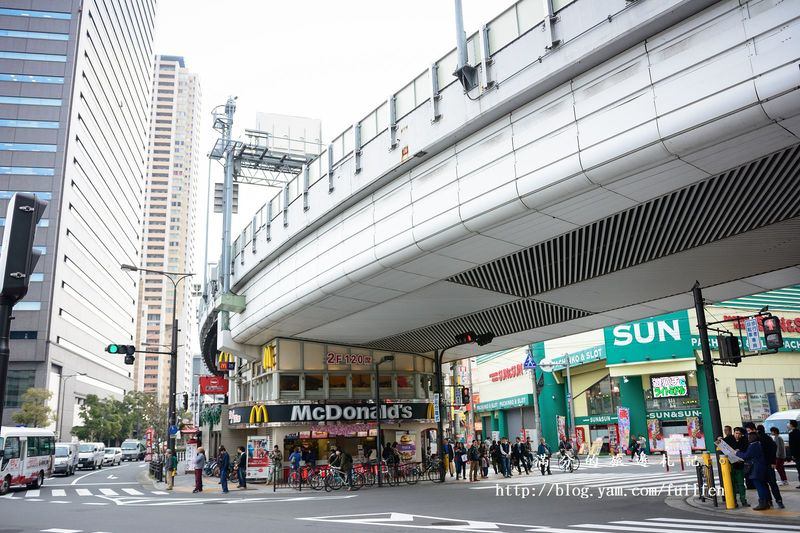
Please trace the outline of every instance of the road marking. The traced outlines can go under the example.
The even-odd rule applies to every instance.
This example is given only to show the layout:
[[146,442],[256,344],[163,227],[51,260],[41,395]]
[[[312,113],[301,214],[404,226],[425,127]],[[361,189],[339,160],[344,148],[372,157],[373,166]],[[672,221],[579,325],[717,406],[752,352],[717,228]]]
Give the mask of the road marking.
[[[684,524],[717,524],[717,521],[688,519],[672,518],[653,518],[649,521],[658,522],[662,522],[666,521]],[[748,522],[740,522],[736,521],[735,524],[739,526],[744,526],[757,527],[771,529],[778,529],[788,527],[785,525],[771,524]],[[798,531],[800,528],[795,528],[792,530]]]
[[52,529],[47,529],[39,530],[43,533],[79,533],[83,530],[62,529],[60,528],[50,528]]
[[165,495],[170,494],[166,491],[159,491],[155,490],[157,491],[149,491],[153,494],[160,495]]
[[79,488],[75,490],[79,496],[92,496],[92,492],[88,489],[83,488]]
[[103,495],[110,496],[117,496],[118,494],[117,492],[112,489],[108,488],[100,488],[99,490]]
[[135,489],[128,488],[124,488],[121,490],[130,495],[134,495],[137,496],[143,495],[143,493]]
[[[135,481],[125,482],[115,482],[111,482],[89,483],[82,483],[81,486],[97,486],[120,485],[139,485],[139,483]],[[49,487],[68,487],[73,486],[72,484],[48,484]]]
[[62,497],[66,496],[66,491],[63,489],[52,489],[52,496],[55,497]]
[[85,502],[82,504],[87,505],[108,505],[107,503],[103,502]]
[[69,501],[59,500],[52,500],[48,502],[50,503],[59,504],[67,504],[71,503]]
[[25,497],[38,498],[40,495],[40,491],[39,489],[36,489],[32,490],[28,490],[25,495]]
[[107,477],[107,479],[118,479],[118,477],[112,474]]

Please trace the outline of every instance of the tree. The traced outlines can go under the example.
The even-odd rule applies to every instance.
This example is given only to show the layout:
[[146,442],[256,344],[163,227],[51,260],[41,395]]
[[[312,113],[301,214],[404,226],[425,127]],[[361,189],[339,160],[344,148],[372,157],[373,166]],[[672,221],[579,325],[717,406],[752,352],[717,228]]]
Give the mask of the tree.
[[118,443],[126,438],[132,437],[141,438],[148,427],[154,427],[157,436],[165,436],[167,421],[167,406],[159,404],[154,394],[135,391],[130,391],[120,401],[112,397],[101,399],[94,395],[88,395],[85,402],[81,407],[80,415],[83,420],[83,425],[74,427],[72,431],[79,439],[94,441],[103,441],[110,445]]
[[52,396],[52,392],[47,389],[37,388],[29,388],[22,396],[22,404],[19,412],[15,413],[12,418],[15,423],[24,425],[30,427],[45,427],[55,420],[53,411],[47,403]]

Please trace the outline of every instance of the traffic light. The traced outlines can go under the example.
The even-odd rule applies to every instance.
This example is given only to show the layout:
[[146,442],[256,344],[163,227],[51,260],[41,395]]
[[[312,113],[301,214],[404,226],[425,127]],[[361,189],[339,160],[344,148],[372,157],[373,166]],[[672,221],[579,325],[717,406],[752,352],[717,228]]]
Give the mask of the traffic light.
[[28,291],[30,277],[41,253],[33,248],[36,227],[48,203],[39,200],[33,193],[15,193],[9,202],[8,206],[0,256],[0,296],[15,303],[25,297]]
[[718,335],[717,337],[719,353],[720,353],[720,360],[724,362],[739,364],[741,361],[740,349],[737,338],[731,335]]
[[483,333],[485,334],[478,335],[475,342],[480,346],[483,346],[487,344],[491,343],[494,338],[494,334],[492,333]]
[[188,409],[188,393],[184,392],[182,396],[182,407],[184,411],[187,411]]
[[763,328],[765,336],[766,346],[767,350],[776,350],[783,347],[783,341],[779,318],[775,316],[770,316],[763,319]]
[[467,406],[470,402],[470,389],[464,386],[461,390],[462,404]]
[[458,344],[469,344],[475,342],[477,336],[474,332],[470,331],[455,336],[455,339]]
[[135,361],[134,355],[136,351],[135,346],[129,345],[111,344],[106,347],[106,352],[111,354],[115,354],[124,355],[124,363],[127,365],[133,365]]

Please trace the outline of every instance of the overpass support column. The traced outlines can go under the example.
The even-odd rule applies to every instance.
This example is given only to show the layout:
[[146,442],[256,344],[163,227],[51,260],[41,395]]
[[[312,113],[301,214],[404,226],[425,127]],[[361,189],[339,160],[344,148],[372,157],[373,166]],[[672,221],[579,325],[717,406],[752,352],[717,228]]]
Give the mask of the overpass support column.
[[[553,449],[557,446],[558,440],[557,415],[567,416],[566,404],[566,394],[565,385],[557,382],[552,372],[542,371],[543,386],[538,389],[541,426],[540,434]],[[531,352],[537,365],[545,358],[544,343],[531,344]]]
[[[629,376],[619,381],[620,406],[629,408],[630,412],[631,436],[644,436],[647,442],[647,431],[646,406],[641,376]],[[629,442],[623,444],[627,447]]]

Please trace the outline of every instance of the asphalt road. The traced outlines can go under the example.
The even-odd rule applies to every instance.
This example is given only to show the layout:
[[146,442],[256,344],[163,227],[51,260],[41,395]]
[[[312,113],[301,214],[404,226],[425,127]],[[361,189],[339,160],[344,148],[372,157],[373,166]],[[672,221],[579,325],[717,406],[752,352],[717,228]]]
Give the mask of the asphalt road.
[[420,483],[413,486],[366,488],[356,492],[272,492],[264,490],[234,491],[227,495],[211,492],[199,494],[160,491],[149,483],[140,483],[146,468],[144,463],[128,463],[94,472],[82,472],[71,478],[49,478],[39,492],[20,489],[0,498],[0,533],[24,532],[75,533],[88,532],[133,533],[171,531],[295,531],[358,532],[419,530],[485,532],[539,531],[544,533],[616,531],[745,532],[767,533],[800,532],[800,524],[744,521],[703,514],[666,504],[667,494],[691,483],[692,473],[666,473],[654,466],[646,469],[628,465],[620,468],[581,469],[578,473],[490,480],[478,483],[450,482],[443,484]]

